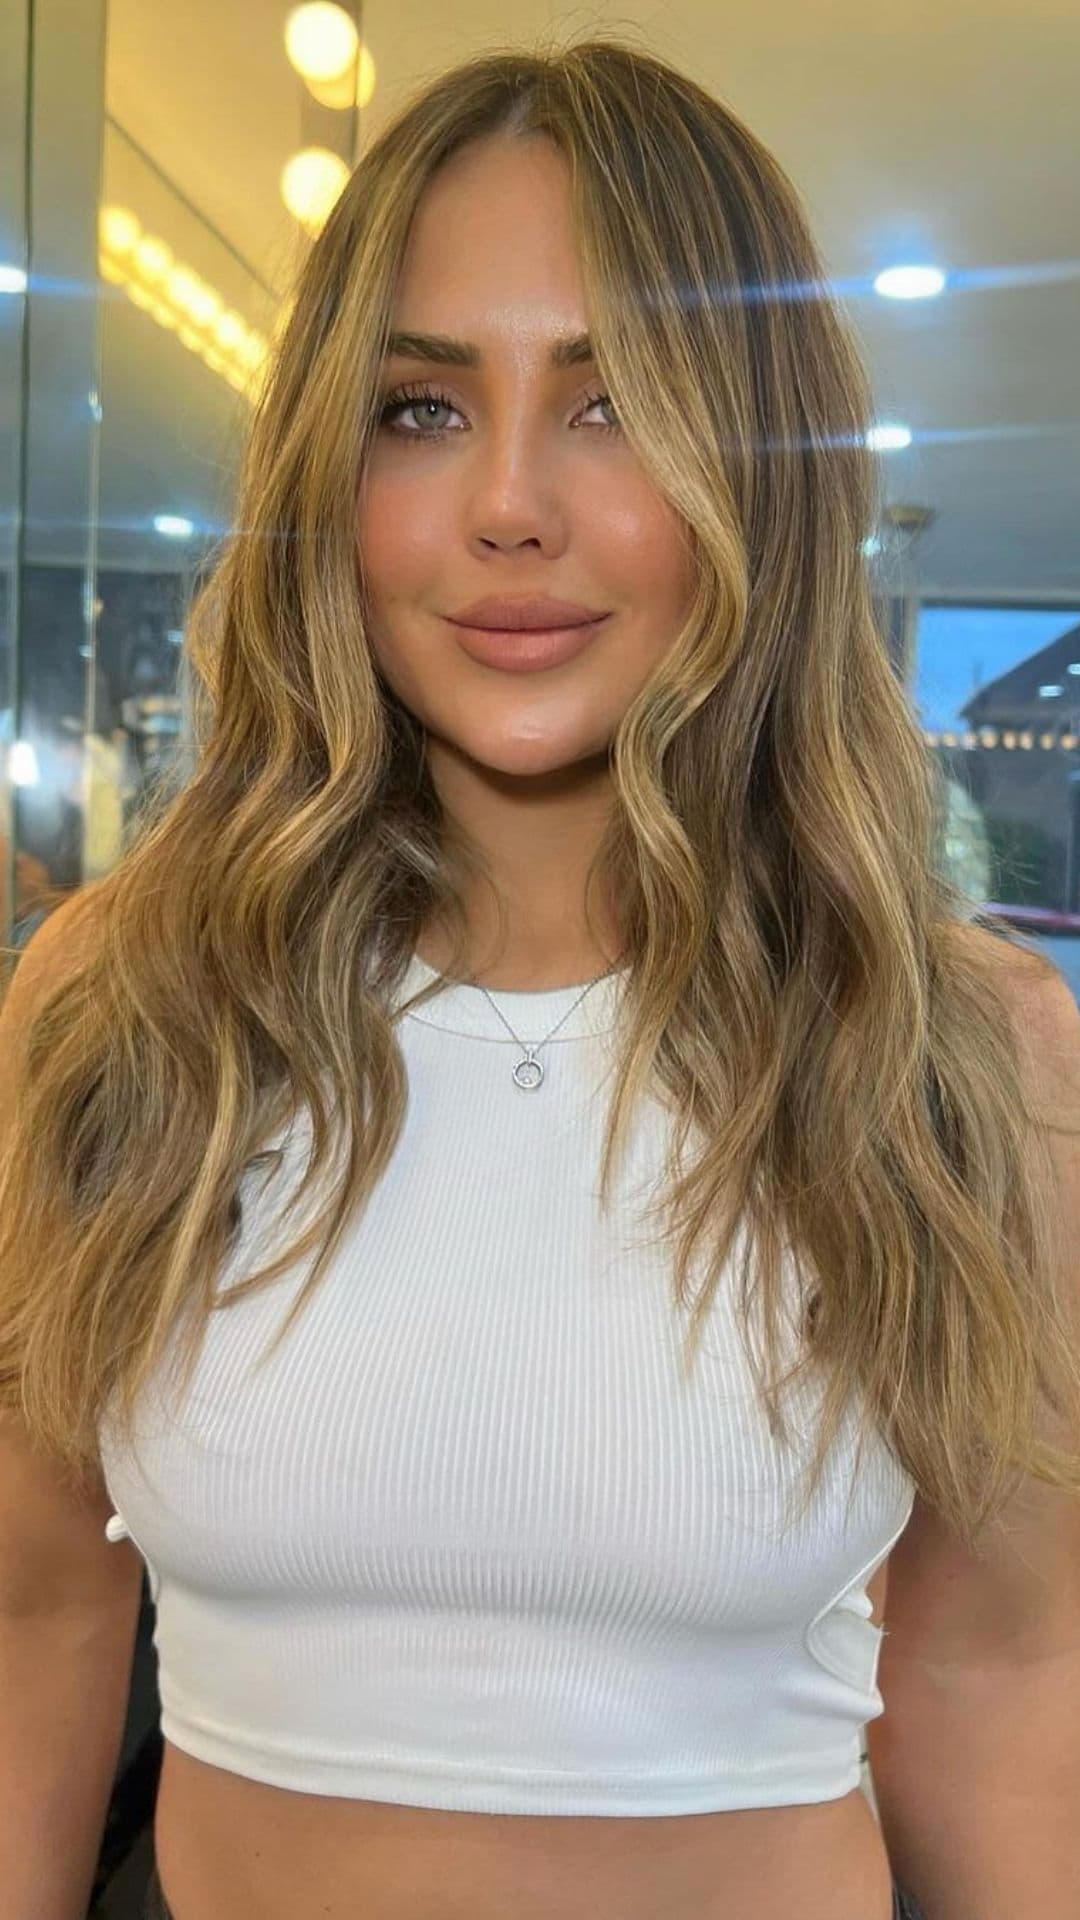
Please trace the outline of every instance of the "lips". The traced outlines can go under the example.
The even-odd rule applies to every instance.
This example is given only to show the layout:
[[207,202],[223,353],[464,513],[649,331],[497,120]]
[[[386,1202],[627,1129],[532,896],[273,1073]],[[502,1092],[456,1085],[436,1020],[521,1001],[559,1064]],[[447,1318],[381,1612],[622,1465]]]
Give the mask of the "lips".
[[582,604],[541,596],[498,597],[489,596],[461,609],[449,618],[457,625],[503,631],[551,630],[585,625],[604,617],[607,610],[591,608]]
[[492,630],[474,626],[457,626],[458,643],[465,653],[482,666],[511,674],[536,672],[559,667],[572,661],[592,647],[597,631],[607,623],[606,617],[555,629]]

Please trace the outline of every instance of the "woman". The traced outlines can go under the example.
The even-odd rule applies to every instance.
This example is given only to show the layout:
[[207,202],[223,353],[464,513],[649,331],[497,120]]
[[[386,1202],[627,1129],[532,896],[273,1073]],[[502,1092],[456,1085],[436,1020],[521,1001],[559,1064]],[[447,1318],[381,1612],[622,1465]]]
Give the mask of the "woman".
[[[33,1018],[2,1200],[7,1395],[32,1434],[84,1474],[111,1547],[151,1573],[165,1742],[148,1913],[184,1920],[297,1920],[317,1912],[422,1919],[875,1920],[913,1913],[859,1782],[860,1728],[876,1717],[886,1565],[922,1501],[971,1544],[1020,1463],[1075,1495],[1080,1461],[1038,1442],[1014,1355],[1080,1406],[1022,1109],[1019,1037],[987,950],[935,863],[932,769],[874,622],[863,553],[878,508],[866,386],[789,182],[746,128],[684,75],[615,41],[494,55],[435,80],[370,147],[310,254],[249,435],[234,537],[194,608],[187,640],[201,683],[196,769],[83,906],[78,963]],[[882,1813],[918,1870],[899,1789]],[[745,1337],[760,1301],[768,1381]],[[558,631],[493,634],[514,617]]]

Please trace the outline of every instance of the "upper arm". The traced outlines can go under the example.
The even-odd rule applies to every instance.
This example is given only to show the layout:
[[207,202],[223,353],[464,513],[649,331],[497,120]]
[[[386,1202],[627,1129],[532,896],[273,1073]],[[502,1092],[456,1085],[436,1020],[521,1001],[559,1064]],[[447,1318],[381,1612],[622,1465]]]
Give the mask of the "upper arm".
[[[87,1491],[78,1489],[67,1469],[35,1449],[16,1411],[0,1408],[0,1613],[44,1613],[60,1608],[128,1604],[141,1592],[142,1561],[129,1542],[111,1543],[104,1538],[105,1523],[113,1509],[99,1469]],[[6,1124],[16,1108],[22,1083],[27,1028],[44,998],[84,952],[92,892],[85,888],[58,907],[36,930],[16,966],[0,1009],[0,1152]]]
[[[998,1517],[976,1556],[967,1550],[917,1495],[909,1524],[889,1556],[884,1664],[895,1666],[907,1655],[936,1668],[1014,1664],[1056,1649],[1080,1650],[1080,1497],[1028,1476]],[[1049,1129],[1046,1136],[1056,1178],[1054,1201],[1063,1270],[1062,1301],[1074,1310],[1074,1324],[1080,1341],[1080,1008],[1061,974],[1040,959],[991,941],[998,974],[1021,1045],[1025,1084],[1032,1110]],[[1080,1434],[1044,1429],[1052,1443],[1080,1451]]]
[[143,1561],[128,1539],[112,1543],[105,1536],[106,1521],[115,1509],[102,1481],[88,1493],[77,1488],[63,1467],[37,1451],[16,1413],[0,1408],[0,1617],[137,1608],[142,1589]]

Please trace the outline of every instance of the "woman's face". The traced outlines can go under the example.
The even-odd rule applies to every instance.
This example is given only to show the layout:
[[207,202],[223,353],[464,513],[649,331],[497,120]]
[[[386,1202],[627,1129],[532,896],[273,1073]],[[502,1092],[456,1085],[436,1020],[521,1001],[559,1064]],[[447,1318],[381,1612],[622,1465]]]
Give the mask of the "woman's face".
[[[677,633],[691,593],[690,566],[674,512],[654,490],[631,450],[592,362],[553,368],[548,361],[554,339],[587,331],[564,160],[548,141],[489,141],[457,154],[432,182],[414,221],[398,287],[393,327],[475,343],[478,364],[466,367],[394,355],[385,362],[378,404],[382,417],[358,494],[357,543],[373,622],[373,646],[385,680],[428,731],[428,765],[438,788],[440,763],[515,775],[550,775],[604,756],[619,718]],[[484,595],[534,593],[571,600],[609,615],[583,652],[562,664],[531,672],[508,672],[471,658],[449,617]],[[385,408],[390,394],[420,384],[439,396]]]

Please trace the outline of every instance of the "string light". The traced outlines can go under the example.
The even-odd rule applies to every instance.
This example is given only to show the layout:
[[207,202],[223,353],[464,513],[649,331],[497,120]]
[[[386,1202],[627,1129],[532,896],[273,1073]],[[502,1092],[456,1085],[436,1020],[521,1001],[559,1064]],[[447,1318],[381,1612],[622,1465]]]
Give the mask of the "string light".
[[171,248],[158,235],[145,231],[135,214],[125,206],[102,206],[99,215],[99,272],[105,281],[121,288],[134,305],[206,363],[207,367],[250,401],[255,401],[270,350],[265,336],[225,304],[221,295],[184,262],[177,260]]

